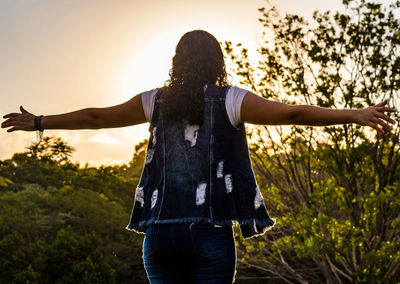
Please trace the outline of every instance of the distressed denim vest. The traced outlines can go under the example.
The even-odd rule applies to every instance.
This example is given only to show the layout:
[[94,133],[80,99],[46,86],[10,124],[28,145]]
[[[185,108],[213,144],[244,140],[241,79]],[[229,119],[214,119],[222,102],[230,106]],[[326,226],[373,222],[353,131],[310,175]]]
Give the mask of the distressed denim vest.
[[136,192],[130,221],[126,229],[145,234],[146,226],[150,224],[190,222],[196,222],[200,221],[212,223],[216,226],[231,226],[235,223],[239,224],[242,237],[246,239],[263,234],[276,223],[275,219],[271,219],[265,207],[262,195],[257,185],[250,160],[244,123],[240,123],[236,128],[229,121],[225,105],[225,99],[228,88],[215,85],[208,85],[205,94],[204,122],[201,126],[195,125],[190,125],[185,121],[168,126],[163,120],[161,111],[162,103],[160,96],[161,88],[156,95],[153,113],[149,129],[150,134],[144,166]]

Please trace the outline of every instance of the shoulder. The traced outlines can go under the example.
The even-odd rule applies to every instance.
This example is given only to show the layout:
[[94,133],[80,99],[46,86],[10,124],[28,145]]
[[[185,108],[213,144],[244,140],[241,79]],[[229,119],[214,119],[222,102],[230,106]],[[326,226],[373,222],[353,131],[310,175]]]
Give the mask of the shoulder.
[[152,115],[155,101],[156,95],[159,91],[159,90],[163,88],[155,88],[141,93],[142,104],[146,119],[149,123],[151,120]]
[[142,100],[145,99],[152,99],[156,94],[159,90],[161,88],[155,88],[147,91],[145,91],[141,93],[142,99]]
[[229,86],[226,96],[226,101],[225,101],[227,113],[230,121],[233,126],[237,127],[237,126],[241,121],[242,123],[241,114],[241,108],[243,100],[245,96],[248,92],[248,90],[239,87],[233,86]]
[[230,99],[242,99],[249,91],[245,89],[235,86],[228,86],[227,94],[227,98],[229,95]]

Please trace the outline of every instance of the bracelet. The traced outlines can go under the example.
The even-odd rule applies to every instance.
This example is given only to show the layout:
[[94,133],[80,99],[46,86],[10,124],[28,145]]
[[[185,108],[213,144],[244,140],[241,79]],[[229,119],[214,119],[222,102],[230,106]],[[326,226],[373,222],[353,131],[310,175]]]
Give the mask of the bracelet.
[[41,125],[41,120],[43,116],[44,115],[38,115],[40,116],[36,116],[34,119],[34,126],[35,130],[37,130],[43,132],[44,130]]

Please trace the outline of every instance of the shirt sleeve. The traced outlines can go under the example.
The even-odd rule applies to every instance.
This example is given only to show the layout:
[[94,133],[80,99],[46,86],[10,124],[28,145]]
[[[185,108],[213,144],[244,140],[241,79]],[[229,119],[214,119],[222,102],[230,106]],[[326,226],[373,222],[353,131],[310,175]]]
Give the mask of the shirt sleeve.
[[231,123],[236,128],[241,121],[242,123],[240,115],[241,111],[241,106],[243,99],[245,95],[248,91],[244,89],[238,88],[240,87],[231,86],[228,91],[226,97],[225,104],[228,116]]
[[151,120],[153,112],[154,104],[155,100],[155,96],[158,90],[158,87],[157,89],[153,89],[149,91],[144,92],[141,94],[142,104],[143,109],[146,119],[147,122],[151,122]]

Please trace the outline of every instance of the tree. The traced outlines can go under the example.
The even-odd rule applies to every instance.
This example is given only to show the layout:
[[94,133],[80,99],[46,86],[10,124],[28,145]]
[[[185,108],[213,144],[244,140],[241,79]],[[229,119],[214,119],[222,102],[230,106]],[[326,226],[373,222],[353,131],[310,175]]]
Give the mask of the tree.
[[[249,129],[251,156],[267,207],[277,219],[277,226],[260,239],[245,241],[241,239],[238,250],[239,268],[248,267],[257,269],[259,277],[274,279],[279,283],[347,283],[351,282],[388,283],[400,277],[400,222],[398,216],[400,209],[400,184],[399,117],[395,116],[397,123],[392,132],[383,135],[354,124],[324,127],[291,126],[271,127],[259,126]],[[236,65],[236,72],[240,77],[242,83],[264,97],[292,104],[310,104],[333,108],[362,108],[373,104],[384,97],[389,99],[390,105],[399,107],[400,71],[400,43],[399,20],[392,11],[400,7],[400,1],[396,1],[388,6],[365,1],[345,1],[346,12],[315,12],[313,16],[314,21],[311,25],[297,15],[286,14],[282,19],[275,8],[259,9],[262,15],[260,21],[266,29],[264,33],[265,40],[258,51],[262,59],[256,66],[250,62],[247,49],[238,44],[236,49],[231,42],[225,42],[225,51]]]
[[44,136],[41,142],[34,142],[31,146],[27,147],[28,151],[28,156],[33,157],[39,160],[48,160],[56,162],[62,164],[70,162],[70,159],[75,149],[66,143],[59,137],[51,136],[53,137]]
[[72,163],[70,159],[74,148],[70,146],[59,137],[44,137],[42,142],[38,143],[34,142],[27,149],[29,150],[22,153],[14,153],[11,159],[0,161],[0,189],[3,188],[9,191],[18,191],[23,189],[23,184],[39,184],[45,187],[61,187],[69,174],[75,171],[79,168],[79,164]]

